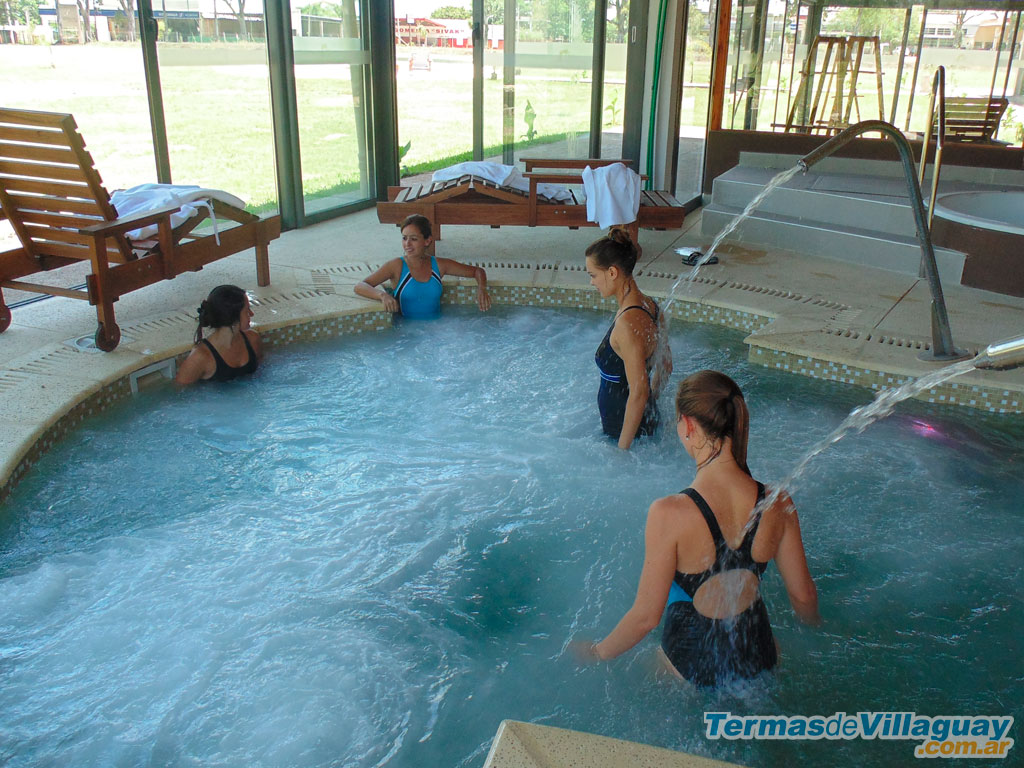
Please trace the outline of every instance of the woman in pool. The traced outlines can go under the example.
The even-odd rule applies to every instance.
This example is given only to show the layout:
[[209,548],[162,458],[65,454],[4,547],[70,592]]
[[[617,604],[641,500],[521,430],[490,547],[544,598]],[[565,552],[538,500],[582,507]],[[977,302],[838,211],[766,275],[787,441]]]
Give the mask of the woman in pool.
[[[178,385],[188,385],[200,380],[228,381],[256,370],[262,357],[262,343],[258,334],[249,327],[253,315],[246,292],[235,285],[222,285],[213,289],[198,309],[199,322],[195,337],[196,346],[179,368],[175,380]],[[207,337],[203,338],[203,327],[212,329]]]
[[649,509],[645,532],[645,559],[634,604],[605,640],[576,648],[584,660],[612,659],[633,647],[657,625],[665,612],[661,649],[673,670],[697,685],[712,686],[729,679],[750,678],[777,665],[777,652],[766,608],[759,594],[760,578],[770,560],[775,560],[796,615],[807,624],[819,623],[816,587],[808,569],[796,511],[786,493],[749,523],[754,506],[764,498],[764,486],[751,477],[746,462],[748,411],[738,386],[725,374],[704,369],[681,382],[676,399],[677,431],[683,446],[698,468],[691,486],[681,493],[656,500]]
[[[433,240],[430,221],[422,215],[412,214],[404,220],[401,228],[404,256],[389,261],[365,279],[354,286],[354,292],[359,296],[380,301],[387,310],[412,318],[431,318],[439,315],[442,290],[441,278],[448,274],[461,277],[473,277],[477,282],[477,303],[481,312],[490,309],[490,299],[486,286],[486,273],[484,269],[463,264],[450,259],[433,257],[427,252]],[[390,280],[394,294],[376,286]]]
[[587,273],[603,298],[614,296],[619,304],[614,319],[595,356],[601,379],[598,395],[598,404],[604,432],[618,441],[618,448],[628,449],[637,435],[652,435],[660,420],[657,405],[657,396],[672,370],[671,353],[666,341],[659,351],[659,334],[663,321],[657,302],[641,293],[632,273],[639,253],[627,230],[613,227],[608,234],[591,244],[585,252]]

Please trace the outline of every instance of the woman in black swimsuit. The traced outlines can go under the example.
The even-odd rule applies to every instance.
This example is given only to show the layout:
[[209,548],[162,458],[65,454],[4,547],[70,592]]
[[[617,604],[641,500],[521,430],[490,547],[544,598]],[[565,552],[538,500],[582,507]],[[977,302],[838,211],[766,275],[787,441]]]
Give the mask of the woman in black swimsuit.
[[773,505],[753,516],[757,503],[764,498],[764,487],[750,476],[746,461],[748,413],[741,391],[727,375],[705,369],[680,383],[676,401],[677,431],[687,453],[696,462],[696,474],[690,488],[652,503],[646,522],[644,564],[635,603],[609,635],[599,643],[575,646],[579,655],[588,660],[612,659],[634,646],[665,618],[661,648],[670,666],[683,677],[699,685],[712,686],[730,679],[752,677],[777,665],[777,652],[767,613],[759,592],[760,577],[770,559],[776,562],[795,612],[806,624],[819,622],[816,587],[807,566],[797,513],[785,492]]
[[628,449],[636,436],[652,434],[658,425],[657,396],[672,370],[671,353],[666,340],[659,349],[659,335],[663,321],[657,302],[641,293],[632,273],[637,259],[637,248],[626,230],[614,227],[586,249],[586,268],[593,284],[604,298],[614,296],[619,304],[616,315],[595,356],[601,377],[598,402],[604,432],[618,441],[618,448]]
[[[246,292],[234,285],[222,285],[214,288],[198,309],[199,323],[195,337],[196,345],[178,370],[175,380],[178,385],[188,385],[200,380],[227,381],[256,371],[262,356],[262,345],[259,335],[248,326],[253,315]],[[213,329],[211,333],[204,339],[203,332],[204,327]]]

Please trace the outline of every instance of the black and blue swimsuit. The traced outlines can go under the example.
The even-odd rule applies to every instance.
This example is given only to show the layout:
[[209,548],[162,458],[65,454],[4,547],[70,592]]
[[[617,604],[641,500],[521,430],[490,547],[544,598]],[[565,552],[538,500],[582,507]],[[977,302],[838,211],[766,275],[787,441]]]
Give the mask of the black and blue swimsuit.
[[[615,326],[614,320],[595,354],[595,361],[599,369],[601,379],[598,394],[598,404],[604,433],[617,440],[621,434],[629,391],[624,362],[612,347],[610,338]],[[655,394],[651,391],[636,436],[653,434],[660,421]],[[641,305],[633,305],[625,308],[616,315],[616,320],[623,313],[632,309],[639,309],[649,316],[657,328],[660,311],[656,303],[653,314]],[[650,384],[651,358],[647,362],[648,385]]]
[[221,382],[230,381],[240,376],[250,374],[257,370],[259,361],[246,333],[242,332],[242,336],[248,355],[247,361],[243,365],[235,367],[228,365],[209,340],[201,339],[213,356],[216,366],[214,374],[207,380]]
[[[753,572],[760,579],[768,565],[752,558],[751,547],[758,528],[759,520],[750,528],[737,549],[731,549],[725,541],[716,519],[703,497],[691,487],[681,491],[694,501],[704,518],[714,541],[716,562],[705,571],[695,574],[676,572],[670,590],[661,643],[662,649],[681,676],[700,686],[714,686],[729,679],[748,679],[777,665],[777,652],[766,607],[759,594],[751,605],[735,616],[715,620],[698,612],[692,601],[700,586],[717,574],[734,569],[744,569]],[[758,482],[758,504],[764,499],[764,486]]]

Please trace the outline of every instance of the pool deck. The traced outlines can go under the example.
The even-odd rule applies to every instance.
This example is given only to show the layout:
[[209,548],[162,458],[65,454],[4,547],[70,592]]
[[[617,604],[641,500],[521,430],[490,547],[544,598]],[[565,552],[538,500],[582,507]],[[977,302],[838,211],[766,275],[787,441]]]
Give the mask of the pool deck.
[[[13,323],[0,340],[0,500],[48,447],[84,417],[127,395],[131,375],[189,351],[195,329],[195,307],[214,285],[232,282],[252,291],[256,328],[286,344],[289,329],[314,326],[345,332],[333,319],[359,320],[348,327],[369,330],[390,326],[390,316],[376,303],[354,296],[352,286],[378,264],[401,253],[397,229],[378,223],[373,209],[281,236],[270,248],[272,285],[255,288],[255,261],[251,250],[127,296],[115,305],[123,341],[113,353],[75,347],[75,338],[91,338],[95,330],[95,309],[82,301],[55,297],[13,310]],[[925,280],[902,274],[745,244],[741,239],[728,242],[718,251],[722,263],[705,267],[694,282],[683,281],[673,308],[675,316],[746,329],[751,360],[760,364],[876,388],[916,378],[940,366],[917,359],[930,338],[929,295]],[[583,249],[600,234],[597,229],[448,227],[438,245],[437,254],[485,266],[497,302],[600,307],[583,266]],[[1024,300],[957,286],[944,286],[955,344],[972,352],[992,342],[1024,333]],[[681,273],[688,273],[674,249],[683,246],[707,246],[696,212],[680,231],[640,231],[644,251],[637,274],[642,290],[664,298]],[[1019,413],[1024,411],[1024,370],[978,371],[961,377],[957,388],[925,392],[923,398],[960,407]],[[516,725],[497,741],[490,765],[538,765],[530,748],[517,760],[508,756],[524,746]],[[705,759],[679,755],[649,764],[707,766]],[[472,291],[459,289],[445,295],[465,299]],[[603,749],[632,749],[609,739]],[[583,737],[567,732],[566,745]]]

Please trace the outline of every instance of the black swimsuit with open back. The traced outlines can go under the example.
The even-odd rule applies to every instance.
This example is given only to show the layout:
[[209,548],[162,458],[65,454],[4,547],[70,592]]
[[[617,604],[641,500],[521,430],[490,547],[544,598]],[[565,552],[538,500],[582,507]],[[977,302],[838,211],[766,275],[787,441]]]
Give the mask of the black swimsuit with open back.
[[[726,542],[716,519],[703,497],[691,487],[681,491],[694,501],[704,518],[714,541],[716,556],[715,563],[704,572],[693,574],[675,573],[674,582],[667,607],[661,644],[664,651],[675,668],[684,677],[697,685],[714,686],[728,679],[750,678],[777,665],[777,652],[766,608],[759,594],[749,607],[735,616],[723,619],[713,619],[699,613],[691,601],[700,586],[717,574],[734,569],[750,570],[760,579],[768,564],[753,560],[750,550],[758,528],[759,520],[750,528],[737,549],[730,548]],[[758,482],[758,504],[764,499],[764,486]]]
[[241,376],[254,373],[258,366],[258,359],[246,334],[243,331],[242,335],[248,354],[247,362],[241,366],[235,367],[228,365],[210,342],[206,339],[201,339],[214,357],[216,366],[214,374],[207,380],[220,382],[229,381]]
[[[621,434],[629,391],[624,362],[612,347],[610,338],[615,326],[614,320],[595,353],[595,361],[599,369],[601,379],[598,395],[598,404],[602,422],[603,432],[617,440]],[[653,434],[661,420],[653,391],[648,399],[640,425],[636,436]],[[653,314],[641,305],[632,305],[623,309],[616,316],[615,321],[623,313],[632,309],[639,309],[649,316],[657,328],[660,310],[656,303]],[[650,358],[647,362],[648,382],[650,379]]]

